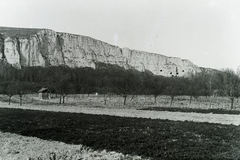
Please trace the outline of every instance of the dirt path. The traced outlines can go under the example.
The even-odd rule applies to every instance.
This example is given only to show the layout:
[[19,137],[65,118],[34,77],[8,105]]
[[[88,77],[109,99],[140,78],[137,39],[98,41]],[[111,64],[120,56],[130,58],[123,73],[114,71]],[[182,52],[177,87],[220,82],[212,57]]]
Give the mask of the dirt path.
[[143,118],[160,119],[166,119],[176,121],[186,121],[203,122],[216,123],[227,124],[240,125],[240,115],[216,114],[214,114],[190,113],[177,112],[159,111],[148,111],[144,110],[126,109],[118,109],[96,108],[90,108],[79,106],[72,106],[50,105],[46,106],[42,105],[36,105],[24,104],[23,106],[19,106],[19,104],[13,104],[9,105],[6,103],[0,102],[0,107],[5,108],[19,108],[23,109],[42,110],[48,111],[63,112],[85,113],[88,114],[109,115],[119,116],[124,117],[139,117]]

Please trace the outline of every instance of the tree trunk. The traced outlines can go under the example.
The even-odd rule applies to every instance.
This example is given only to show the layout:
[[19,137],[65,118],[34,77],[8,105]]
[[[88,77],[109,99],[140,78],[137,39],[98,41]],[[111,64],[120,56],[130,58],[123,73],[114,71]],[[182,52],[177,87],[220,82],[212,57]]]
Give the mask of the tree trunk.
[[61,104],[61,100],[62,96],[60,94],[59,104]]
[[63,100],[62,102],[64,105],[65,101],[65,96],[63,96],[62,100]]
[[8,100],[9,104],[8,102],[9,106],[11,101],[11,96],[10,95]]
[[237,99],[237,106],[239,109],[239,96]]
[[171,99],[170,103],[170,107],[172,107],[173,101]]
[[212,98],[210,94],[209,100],[210,98],[210,103],[209,101],[210,104],[209,105],[211,110],[212,106]]
[[22,106],[22,95],[20,95],[20,106]]
[[154,102],[156,105],[157,101],[157,95],[154,95]]
[[191,106],[192,99],[192,95],[190,95],[190,99],[189,103]]
[[126,101],[127,95],[122,96],[124,97],[124,105],[126,105]]
[[171,107],[172,107],[174,99],[174,96],[171,96],[170,108]]
[[107,96],[105,94],[104,96],[104,105],[106,105],[107,100]]
[[232,97],[230,98],[231,102],[231,111],[233,108],[234,98]]

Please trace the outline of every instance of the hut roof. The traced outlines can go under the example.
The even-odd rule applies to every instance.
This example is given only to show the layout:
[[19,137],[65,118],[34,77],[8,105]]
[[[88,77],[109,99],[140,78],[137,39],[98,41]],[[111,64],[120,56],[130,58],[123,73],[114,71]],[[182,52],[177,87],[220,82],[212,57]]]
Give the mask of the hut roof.
[[47,88],[43,88],[39,90],[38,93],[45,93],[47,92],[51,93],[51,91]]

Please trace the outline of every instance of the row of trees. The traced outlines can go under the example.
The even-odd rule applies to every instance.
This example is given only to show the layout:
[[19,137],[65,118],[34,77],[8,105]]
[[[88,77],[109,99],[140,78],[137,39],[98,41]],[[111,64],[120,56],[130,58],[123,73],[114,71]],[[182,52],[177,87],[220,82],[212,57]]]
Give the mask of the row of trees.
[[60,95],[62,102],[67,94],[88,94],[93,93],[108,94],[108,93],[121,95],[125,105],[127,96],[132,95],[154,95],[155,99],[160,95],[170,95],[172,104],[175,96],[180,95],[190,95],[190,104],[193,98],[197,98],[200,96],[209,96],[213,94],[217,94],[220,96],[225,96],[231,98],[231,108],[233,108],[234,99],[240,97],[240,76],[239,72],[234,72],[233,70],[227,69],[220,71],[215,71],[203,70],[200,73],[192,74],[187,77],[170,77],[156,76],[149,72],[140,72],[133,69],[125,70],[124,68],[114,65],[99,63],[96,69],[88,68],[70,68],[65,66],[51,67],[46,68],[38,67],[26,67],[20,70],[14,68],[3,63],[0,66],[0,94],[5,94],[9,96],[9,103],[13,95],[18,94],[21,100],[24,93],[35,93],[42,87],[47,87],[53,92]]

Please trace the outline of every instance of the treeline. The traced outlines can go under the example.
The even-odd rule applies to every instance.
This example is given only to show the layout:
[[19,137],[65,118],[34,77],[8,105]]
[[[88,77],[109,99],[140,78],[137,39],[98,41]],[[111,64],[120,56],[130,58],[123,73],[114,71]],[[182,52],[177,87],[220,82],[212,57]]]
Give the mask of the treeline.
[[203,69],[202,73],[192,74],[187,77],[166,77],[154,75],[149,72],[140,72],[134,69],[125,70],[124,68],[114,65],[99,63],[98,64],[96,69],[88,68],[70,68],[66,66],[50,67],[45,68],[41,67],[25,67],[20,70],[12,67],[3,63],[0,65],[0,94],[5,94],[9,96],[9,103],[12,96],[18,94],[21,100],[22,96],[27,93],[35,93],[43,87],[47,87],[52,92],[61,95],[61,98],[64,102],[64,97],[68,94],[89,94],[93,93],[106,94],[110,93],[113,94],[117,94],[123,97],[125,105],[127,96],[132,95],[154,95],[155,99],[160,95],[170,95],[172,104],[175,96],[180,95],[186,95],[190,96],[190,104],[192,97],[197,98],[200,96],[210,96],[214,94],[221,96],[225,96],[231,99],[231,106],[233,109],[233,103],[234,99],[239,97],[240,93],[240,75],[229,69],[211,72]]

